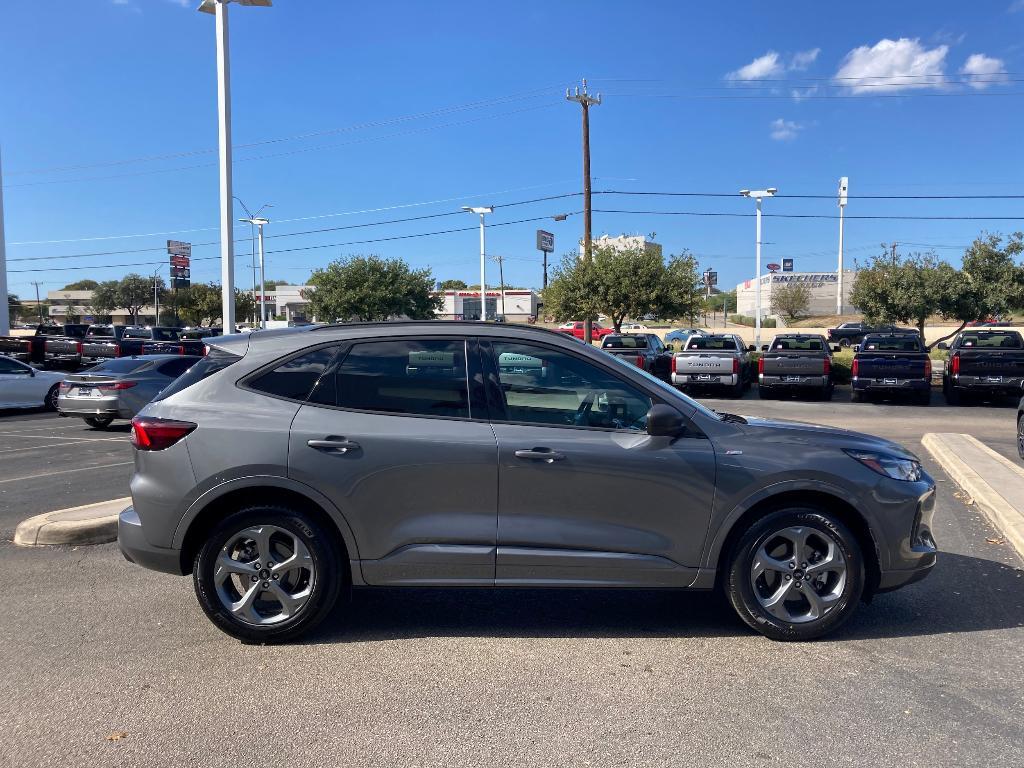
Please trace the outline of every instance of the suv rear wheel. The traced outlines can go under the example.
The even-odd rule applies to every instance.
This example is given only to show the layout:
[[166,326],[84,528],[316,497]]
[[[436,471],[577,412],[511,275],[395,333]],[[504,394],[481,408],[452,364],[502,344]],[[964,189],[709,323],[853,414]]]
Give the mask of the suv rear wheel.
[[833,631],[848,619],[856,609],[864,589],[864,561],[859,544],[848,528],[831,514],[815,508],[792,507],[776,511],[756,521],[741,537],[733,548],[727,561],[726,588],[728,599],[743,621],[755,630],[774,640],[809,640]]
[[309,515],[287,507],[271,505],[254,505],[229,515],[212,530],[196,557],[193,570],[195,591],[203,610],[218,628],[245,643],[273,643],[290,641],[313,628],[330,612],[347,577],[338,548],[334,541]]
[[1018,450],[1020,458],[1024,459],[1024,414],[1018,415],[1017,432],[1017,440]]

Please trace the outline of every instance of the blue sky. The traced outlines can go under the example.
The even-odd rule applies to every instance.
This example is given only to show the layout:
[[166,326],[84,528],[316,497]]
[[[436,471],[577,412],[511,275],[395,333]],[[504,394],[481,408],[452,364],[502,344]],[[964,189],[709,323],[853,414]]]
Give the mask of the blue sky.
[[[961,248],[980,232],[1023,229],[1021,221],[895,221],[853,218],[878,215],[1024,217],[1023,200],[870,200],[856,195],[1010,195],[1020,193],[1024,105],[1024,0],[976,2],[747,3],[621,2],[554,0],[477,5],[384,0],[371,3],[277,0],[273,9],[230,7],[236,193],[252,207],[271,201],[267,276],[299,282],[314,268],[346,254],[375,253],[431,267],[436,278],[478,279],[475,231],[362,244],[345,243],[474,226],[468,214],[299,235],[295,233],[457,211],[462,204],[494,204],[493,224],[580,210],[578,196],[502,208],[501,205],[580,190],[580,109],[564,100],[564,89],[585,77],[605,101],[591,112],[594,191],[734,193],[740,188],[778,187],[782,195],[832,195],[842,174],[851,177],[846,238],[848,259],[868,257],[893,240],[958,261]],[[10,290],[28,298],[35,279],[48,291],[80,278],[108,279],[132,271],[151,273],[167,256],[159,250],[168,237],[202,243],[217,240],[216,98],[214,21],[185,0],[55,0],[45,3],[5,3],[0,12],[0,123]],[[653,233],[670,254],[689,248],[729,286],[753,274],[753,218],[599,212],[605,210],[752,214],[753,204],[740,198],[609,195],[594,195],[594,234]],[[555,233],[558,254],[571,249],[582,229],[581,215],[562,223],[545,220],[489,228],[488,252],[506,257],[506,282],[539,286],[542,274],[533,231],[540,226]],[[765,262],[794,256],[798,270],[833,269],[838,223],[831,219],[765,218]],[[836,215],[833,199],[779,198],[765,203],[765,213]],[[217,246],[195,246],[193,280],[218,279]],[[248,241],[236,244],[239,285],[251,284]]]

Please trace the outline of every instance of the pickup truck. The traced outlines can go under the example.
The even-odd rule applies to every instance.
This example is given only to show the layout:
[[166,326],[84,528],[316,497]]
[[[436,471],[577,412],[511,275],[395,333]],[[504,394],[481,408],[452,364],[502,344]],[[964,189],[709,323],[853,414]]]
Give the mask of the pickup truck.
[[776,336],[771,345],[764,345],[762,355],[758,362],[758,394],[764,400],[784,392],[810,393],[824,400],[831,400],[834,388],[832,369],[832,352],[840,349],[830,347],[823,335],[793,334],[781,334]]
[[51,360],[57,360],[47,348],[47,344],[58,339],[62,340],[71,339],[71,347],[83,337],[88,326],[81,324],[56,325],[50,324],[41,324],[36,327],[34,335],[26,336],[8,336],[0,337],[0,354],[5,354],[20,361],[41,364]]
[[847,347],[861,343],[866,335],[872,333],[916,333],[915,329],[898,327],[894,325],[881,325],[873,326],[863,322],[846,322],[835,328],[826,330],[829,344],[837,344],[843,347]]
[[756,349],[753,345],[746,347],[739,336],[731,334],[711,334],[703,336],[692,336],[688,339],[684,350],[673,354],[670,371],[671,383],[684,392],[692,388],[703,387],[725,388],[732,397],[741,397],[752,378],[750,353]]
[[[581,321],[573,321],[575,322],[565,324],[556,329],[560,332],[571,335],[578,339],[583,340],[585,335],[584,332],[584,323]],[[613,329],[603,327],[597,322],[592,322],[592,337],[599,340],[614,332]]]
[[958,405],[965,394],[983,394],[997,396],[1020,395],[1024,389],[1024,340],[1019,332],[1012,330],[977,328],[960,332],[949,346],[941,342],[937,348],[949,350],[949,359],[943,374],[943,391],[947,404]]
[[887,394],[910,394],[918,405],[928,405],[930,401],[932,368],[931,360],[918,333],[901,333],[868,334],[856,348],[851,370],[852,378],[852,401],[861,402],[869,395],[881,392]]
[[660,337],[652,333],[625,333],[607,335],[602,339],[601,350],[624,359],[642,369],[666,381],[669,379],[672,355],[666,348]]
[[110,325],[91,326],[82,345],[81,354],[83,361],[98,361],[107,359],[147,354],[166,354],[199,355],[205,354],[205,343],[198,339],[181,339],[177,329],[166,327],[146,327]]

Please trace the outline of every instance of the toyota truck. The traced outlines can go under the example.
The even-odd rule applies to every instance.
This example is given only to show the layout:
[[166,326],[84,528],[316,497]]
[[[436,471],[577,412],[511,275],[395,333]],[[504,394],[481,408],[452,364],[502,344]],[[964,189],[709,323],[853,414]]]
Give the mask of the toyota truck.
[[740,397],[752,379],[750,352],[756,351],[754,346],[747,347],[739,336],[732,334],[710,334],[703,336],[692,336],[687,340],[684,351],[674,353],[671,363],[670,375],[671,383],[682,391],[703,388],[725,389],[732,397]]
[[771,344],[762,346],[762,355],[758,361],[758,394],[763,399],[769,399],[783,393],[808,394],[824,400],[830,400],[833,394],[832,353],[840,347],[830,347],[824,335],[794,334],[778,334]]
[[652,333],[624,333],[607,335],[602,339],[601,350],[621,358],[664,380],[668,380],[672,355],[666,348],[660,337]]
[[177,329],[169,327],[153,327],[106,325],[91,327],[82,349],[83,358],[95,361],[106,359],[151,354],[205,355],[205,342],[199,339],[181,339]]
[[42,364],[56,360],[57,347],[48,348],[46,344],[61,340],[69,340],[68,349],[78,349],[74,346],[83,337],[88,326],[81,324],[56,325],[52,324],[41,324],[36,327],[34,335],[0,337],[0,353],[27,363]]
[[943,374],[943,392],[947,403],[951,405],[959,404],[964,395],[980,395],[1000,397],[1010,395],[1020,396],[1024,390],[1024,340],[1018,331],[1001,329],[976,328],[959,333],[950,344],[940,343],[937,348],[949,350],[949,359]]
[[919,334],[915,333],[897,333],[869,334],[856,348],[851,370],[852,378],[852,400],[859,403],[874,394],[897,395],[909,395],[918,405],[928,405],[930,401],[932,369],[931,360]]

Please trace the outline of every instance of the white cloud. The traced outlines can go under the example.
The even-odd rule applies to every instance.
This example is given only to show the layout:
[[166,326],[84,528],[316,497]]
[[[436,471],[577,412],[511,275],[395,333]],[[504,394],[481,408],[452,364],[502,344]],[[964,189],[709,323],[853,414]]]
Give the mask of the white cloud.
[[1014,0],[1007,10],[1010,13],[1014,13],[1024,11],[1024,0]]
[[871,47],[861,46],[852,50],[847,54],[835,76],[837,84],[849,87],[853,93],[869,93],[890,92],[909,89],[942,87],[946,82],[944,71],[945,59],[949,49],[948,45],[941,45],[931,49],[924,48],[918,39],[901,38],[897,40],[883,39]]
[[960,70],[960,74],[964,75],[969,85],[976,89],[983,89],[995,83],[1006,82],[1008,78],[1005,69],[1005,64],[1003,60],[987,56],[979,53],[970,55]]
[[803,124],[792,121],[788,121],[782,118],[777,118],[771,122],[771,131],[770,135],[773,140],[780,141],[787,141],[795,139],[798,135],[805,127]]
[[784,74],[785,68],[780,61],[778,52],[770,51],[764,55],[755,59],[750,63],[726,75],[728,80],[751,80],[766,79]]
[[805,71],[810,65],[814,63],[821,51],[820,47],[804,51],[793,54],[788,70]]
[[195,4],[192,0],[166,0],[169,2],[182,8],[188,9]]

